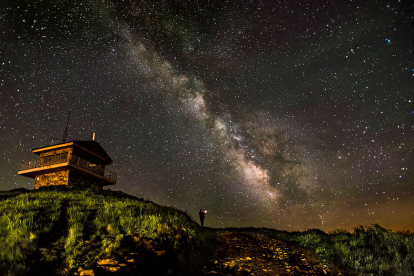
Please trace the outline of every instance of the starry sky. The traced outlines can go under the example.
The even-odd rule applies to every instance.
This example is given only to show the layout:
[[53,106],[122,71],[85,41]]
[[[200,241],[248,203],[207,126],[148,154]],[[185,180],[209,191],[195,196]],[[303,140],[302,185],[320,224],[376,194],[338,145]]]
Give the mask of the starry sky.
[[306,1],[140,0],[32,0],[1,0],[0,9],[0,189],[33,188],[33,180],[17,175],[20,162],[36,159],[31,149],[52,144],[52,138],[62,138],[68,112],[71,111],[68,140],[92,140],[92,133],[115,162],[107,168],[118,173],[118,183],[110,188],[184,210],[196,218],[199,208],[208,209],[205,224],[212,227],[267,227],[292,231],[316,228],[326,231],[376,223],[394,230],[414,230],[414,178],[413,174],[414,118],[414,4],[407,0],[375,1]]

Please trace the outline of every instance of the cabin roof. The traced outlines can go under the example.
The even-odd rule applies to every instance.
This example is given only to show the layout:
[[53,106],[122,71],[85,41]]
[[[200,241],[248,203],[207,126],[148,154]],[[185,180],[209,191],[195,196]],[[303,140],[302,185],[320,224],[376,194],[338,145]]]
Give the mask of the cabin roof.
[[108,163],[106,164],[111,164],[113,161],[99,143],[95,141],[69,141],[69,142],[51,145],[41,147],[33,149],[32,150],[33,153],[40,155],[40,153],[60,148],[75,147],[77,147],[87,151],[88,152],[89,151],[93,153],[102,159]]

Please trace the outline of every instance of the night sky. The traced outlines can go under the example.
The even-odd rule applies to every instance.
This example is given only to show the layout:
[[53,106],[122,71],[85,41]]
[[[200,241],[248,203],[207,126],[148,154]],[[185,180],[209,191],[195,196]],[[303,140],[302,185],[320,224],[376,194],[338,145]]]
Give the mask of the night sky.
[[68,140],[91,140],[93,133],[114,162],[107,168],[118,173],[118,184],[109,188],[184,210],[197,219],[198,208],[208,209],[205,225],[215,227],[252,226],[291,230],[317,228],[327,231],[376,223],[394,230],[414,230],[414,156],[414,3],[408,0],[374,1],[279,1],[170,0],[146,1],[128,0],[38,1],[0,0],[0,189],[33,188],[33,179],[17,175],[20,162],[39,158],[29,150],[52,144],[52,138],[63,137],[68,111],[71,111]]

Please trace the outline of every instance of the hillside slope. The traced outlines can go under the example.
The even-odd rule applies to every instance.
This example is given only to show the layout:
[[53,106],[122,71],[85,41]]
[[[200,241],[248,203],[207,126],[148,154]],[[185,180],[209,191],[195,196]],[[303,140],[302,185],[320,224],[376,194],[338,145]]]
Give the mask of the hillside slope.
[[202,228],[185,213],[176,209],[162,206],[118,192],[72,187],[47,189],[31,191],[21,189],[0,193],[0,275],[74,275],[78,276],[95,275],[399,275],[403,276],[414,275],[414,236],[411,232],[395,233],[378,225],[367,227],[358,226],[352,234],[342,229],[329,234],[316,229],[300,232],[290,232],[271,229],[244,228],[238,229],[218,229]]
[[[212,252],[213,236],[195,223],[188,215],[176,209],[161,206],[119,192],[105,191],[68,187],[70,188],[55,188],[32,191],[14,191],[1,194],[0,211],[0,270],[3,275],[57,275],[66,275],[75,273],[80,267],[85,268],[95,267],[98,260],[110,258],[122,259],[126,265],[122,269],[125,273],[129,271],[135,275],[158,275],[169,274],[171,270],[179,274],[195,274],[206,258]],[[141,256],[141,263],[135,264],[136,256]]]

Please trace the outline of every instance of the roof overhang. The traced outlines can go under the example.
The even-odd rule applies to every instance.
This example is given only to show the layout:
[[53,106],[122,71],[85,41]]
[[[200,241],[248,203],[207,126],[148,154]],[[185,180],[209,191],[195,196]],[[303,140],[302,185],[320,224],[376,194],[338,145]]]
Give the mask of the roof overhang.
[[44,147],[33,149],[32,148],[32,152],[39,155],[43,152],[44,152],[50,151],[58,149],[63,148],[73,147],[74,142],[70,142],[61,144],[53,145],[52,145]]

